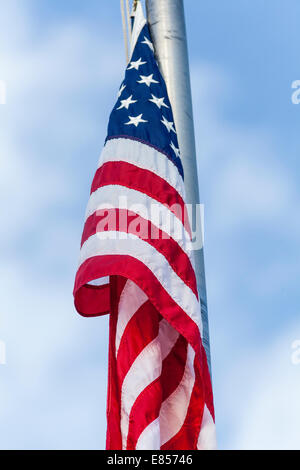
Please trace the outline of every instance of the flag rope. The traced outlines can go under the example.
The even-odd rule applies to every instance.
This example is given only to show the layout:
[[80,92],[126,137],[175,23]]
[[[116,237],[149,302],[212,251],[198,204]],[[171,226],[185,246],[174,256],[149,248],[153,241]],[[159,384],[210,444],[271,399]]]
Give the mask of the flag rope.
[[126,0],[126,4],[127,22],[128,32],[129,40],[129,44],[131,44],[132,29],[131,24],[131,16],[130,11],[129,0]]
[[124,0],[120,0],[121,11],[123,30],[123,34],[125,47],[126,63],[127,65],[129,61],[128,43],[128,39],[125,14]]

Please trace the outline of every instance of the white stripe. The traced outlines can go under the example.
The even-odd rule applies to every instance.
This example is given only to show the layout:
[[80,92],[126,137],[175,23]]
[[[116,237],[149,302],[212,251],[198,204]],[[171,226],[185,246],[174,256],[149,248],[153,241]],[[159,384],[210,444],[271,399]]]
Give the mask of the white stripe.
[[[161,375],[162,362],[172,349],[176,342],[179,335],[176,330],[169,325],[164,319],[159,324],[159,332],[157,337],[147,346],[143,350],[132,365],[123,382],[122,393],[124,409],[122,407],[123,418],[121,416],[121,429],[123,420],[123,429],[122,433],[123,439],[123,449],[125,449],[128,433],[130,411],[135,401],[143,390],[158,377]],[[160,434],[159,421],[158,419],[148,425],[140,436],[137,449],[160,449]],[[128,289],[125,294],[128,296],[130,293]],[[124,395],[129,394],[129,399]],[[151,365],[151,360],[154,363]],[[151,374],[150,369],[153,369]]]
[[138,141],[122,138],[115,138],[107,141],[102,151],[99,162],[99,167],[108,162],[113,162],[122,161],[128,163],[133,164],[139,168],[150,171],[164,180],[176,190],[183,199],[185,198],[184,184],[176,166],[162,153],[151,147]]
[[125,285],[121,294],[119,303],[118,314],[118,318],[116,330],[116,356],[119,349],[121,339],[123,335],[125,329],[128,323],[133,316],[137,311],[148,299],[144,292],[133,282],[130,280],[128,280]]
[[109,276],[105,276],[107,277],[104,277],[90,281],[88,284],[88,285],[99,286],[109,285],[110,281]]
[[161,361],[161,353],[158,338],[157,336],[153,341],[146,346],[136,359],[129,370],[122,384],[121,401],[121,429],[123,446],[123,450],[127,450],[126,449],[129,426],[129,419],[132,407],[140,394],[144,389],[161,375],[162,362]]
[[119,185],[108,185],[99,188],[91,194],[86,211],[86,219],[90,216],[98,211],[103,211],[106,209],[121,209],[130,210],[146,220],[150,222],[176,241],[189,258],[194,268],[194,256],[192,250],[192,246],[189,235],[182,223],[166,206],[142,192]]
[[176,342],[179,337],[179,333],[164,319],[160,321],[159,334],[159,341],[161,346],[161,350],[162,360],[164,360],[169,354],[174,346]]
[[176,389],[162,404],[159,418],[160,420],[161,446],[162,446],[178,433],[184,423],[188,409],[193,388],[195,381],[194,360],[195,354],[193,349],[188,344],[187,361],[183,377],[180,383]]
[[[137,450],[155,450],[160,449],[161,442],[160,435],[160,422],[159,417],[151,423],[144,429],[139,438],[136,447]],[[168,355],[171,351],[175,344],[180,334],[164,319],[160,321],[158,338],[161,350],[161,360],[163,361]]]
[[217,448],[216,433],[216,429],[215,424],[211,415],[206,405],[205,405],[202,422],[201,428],[197,445],[197,450],[216,450]]
[[132,56],[136,43],[142,30],[146,23],[146,20],[143,14],[143,10],[141,4],[141,2],[138,2],[137,7],[135,12],[134,25],[131,38],[131,48],[130,46],[131,52],[131,56]]
[[136,450],[159,450],[160,448],[160,425],[159,418],[158,418],[148,425],[140,435],[136,445]]
[[200,311],[200,305],[193,291],[183,281],[176,273],[170,265],[165,257],[147,242],[132,234],[127,234],[126,239],[120,239],[119,232],[112,231],[110,232],[99,232],[91,236],[83,245],[80,252],[80,257],[79,266],[88,259],[94,256],[115,255],[127,255],[136,258],[149,268],[169,295],[198,326],[202,336],[202,323]]

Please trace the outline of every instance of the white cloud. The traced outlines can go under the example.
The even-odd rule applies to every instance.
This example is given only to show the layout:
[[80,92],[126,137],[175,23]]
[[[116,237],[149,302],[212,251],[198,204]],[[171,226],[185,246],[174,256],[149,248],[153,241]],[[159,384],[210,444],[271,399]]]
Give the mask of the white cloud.
[[[5,379],[0,391],[0,440],[2,448],[75,448],[104,447],[105,431],[107,319],[87,320],[75,315],[72,300],[72,285],[80,235],[82,216],[72,217],[72,210],[78,214],[82,191],[87,191],[98,156],[88,154],[90,140],[100,150],[115,92],[123,73],[123,45],[111,41],[108,48],[103,27],[91,32],[82,22],[72,20],[67,24],[52,26],[35,37],[32,2],[12,1],[5,3],[5,13],[0,20],[0,43],[6,46],[1,52],[0,79],[7,80],[7,105],[0,107],[1,151],[1,209],[3,226],[0,241],[5,248],[1,266],[1,287],[0,338],[7,343],[7,365],[0,370]],[[291,237],[290,205],[295,202],[295,185],[293,177],[280,162],[270,134],[265,129],[247,128],[224,120],[222,115],[232,93],[241,93],[237,83],[221,69],[203,64],[194,66],[194,103],[198,140],[199,165],[206,211],[206,238],[211,251],[206,253],[209,266],[210,315],[217,347],[214,353],[218,360],[216,365],[217,413],[221,429],[226,426],[226,447],[279,446],[297,446],[295,435],[296,417],[299,413],[296,392],[299,370],[289,364],[290,332],[274,343],[267,337],[266,344],[245,346],[244,359],[233,369],[231,356],[237,356],[230,334],[241,336],[241,318],[234,328],[228,322],[228,312],[240,318],[243,310],[236,302],[236,288],[241,269],[245,269],[246,283],[253,274],[273,285],[274,266],[234,266],[234,247],[223,242],[222,237],[234,238],[242,223],[249,221],[257,228],[263,222],[272,230],[278,230]],[[101,106],[99,113],[91,108],[95,96]],[[280,228],[272,221],[287,213]],[[280,423],[274,432],[276,410]],[[252,322],[260,320],[253,315]]]
[[[1,167],[0,182],[2,190],[1,205],[2,220],[6,228],[1,235],[2,242],[12,246],[22,237],[20,232],[38,230],[41,236],[47,229],[46,214],[58,207],[72,209],[72,204],[77,203],[80,191],[88,190],[84,176],[91,177],[90,168],[95,168],[105,133],[108,117],[123,71],[123,52],[118,43],[111,40],[109,50],[105,45],[108,26],[95,30],[76,19],[61,24],[53,23],[37,34],[35,27],[33,2],[13,0],[2,7],[0,34],[1,42],[5,47],[1,54],[1,76],[7,83],[7,105],[0,108],[0,136],[1,142],[0,157]],[[96,97],[99,103],[99,115],[91,105]],[[92,144],[94,153],[89,153]]]
[[[192,68],[192,76],[195,117],[200,183],[200,191],[204,198],[204,202],[209,201],[209,210],[206,214],[207,220],[210,216],[221,230],[234,230],[246,222],[251,223],[255,222],[269,224],[274,221],[276,217],[284,217],[291,216],[291,212],[297,198],[297,185],[294,177],[284,164],[284,157],[280,155],[275,147],[276,140],[270,131],[255,124],[244,126],[233,121],[225,120],[224,116],[226,108],[231,102],[236,102],[243,91],[240,84],[235,81],[225,70],[211,66],[195,64]],[[286,227],[277,227],[282,229]]]
[[1,265],[1,338],[6,344],[7,364],[1,367],[2,384],[0,392],[0,413],[2,418],[0,424],[1,448],[21,449],[26,448],[103,448],[105,440],[105,417],[108,325],[107,318],[86,320],[75,313],[72,303],[72,280],[69,276],[61,280],[58,275],[57,281],[35,276],[28,268],[13,260],[8,264]]
[[226,374],[226,381],[224,381],[228,406],[226,410],[228,414],[227,419],[231,421],[231,436],[226,439],[230,447],[234,449],[300,449],[299,434],[299,427],[300,405],[299,399],[300,379],[300,366],[293,365],[291,359],[293,351],[291,347],[293,341],[300,338],[300,322],[292,323],[272,341],[259,345],[245,353],[239,361],[234,363],[231,371]]
[[[7,1],[1,16],[0,42],[7,47],[1,51],[1,78],[7,81],[7,105],[0,107],[1,171],[0,175],[2,227],[0,238],[2,248],[1,281],[0,339],[6,343],[7,365],[1,367],[2,383],[0,393],[0,447],[6,449],[29,448],[103,448],[105,444],[105,417],[108,331],[107,318],[85,320],[76,314],[73,305],[72,291],[78,253],[83,212],[74,217],[74,204],[77,215],[80,208],[78,203],[79,195],[89,189],[83,176],[91,177],[90,168],[95,168],[107,125],[105,110],[109,111],[121,78],[123,62],[119,44],[111,42],[109,52],[105,45],[105,31],[97,31],[97,42],[102,48],[95,52],[95,31],[89,31],[83,23],[73,21],[59,26],[53,25],[37,38],[33,18],[32,2]],[[92,103],[91,96],[96,96],[102,106],[96,117],[94,108],[85,105]],[[95,154],[86,154],[92,139],[97,142]],[[114,59],[119,55],[120,62]],[[103,61],[95,59],[101,56]]]
[[[295,176],[285,163],[285,155],[281,155],[276,145],[280,137],[273,135],[269,128],[258,127],[255,122],[245,124],[224,118],[231,99],[235,104],[243,86],[222,69],[205,65],[192,66],[193,90],[200,182],[200,191],[205,207],[205,251],[210,325],[211,329],[212,365],[215,393],[217,427],[221,448],[299,448],[298,424],[300,412],[298,393],[300,385],[299,367],[292,366],[290,360],[292,340],[299,336],[299,322],[291,326],[292,318],[298,316],[297,299],[299,272],[299,258],[294,248],[299,242],[299,198]],[[284,302],[283,293],[290,298]],[[294,253],[290,256],[286,255],[288,250]],[[268,317],[271,323],[268,329]]]

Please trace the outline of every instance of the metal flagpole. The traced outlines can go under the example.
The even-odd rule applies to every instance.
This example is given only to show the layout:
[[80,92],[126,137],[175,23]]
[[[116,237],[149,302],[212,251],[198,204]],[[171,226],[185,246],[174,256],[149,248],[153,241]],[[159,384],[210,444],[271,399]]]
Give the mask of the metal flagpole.
[[[189,67],[186,32],[183,0],[146,0],[147,16],[151,34],[154,43],[156,55],[160,68],[166,82],[170,101],[172,106],[185,177],[186,202],[193,205],[194,215],[196,204],[200,204],[197,169],[192,103]],[[206,350],[208,363],[210,369],[210,350],[205,277],[203,248],[194,251],[195,257],[197,284],[201,302],[201,311],[203,326],[203,344]]]

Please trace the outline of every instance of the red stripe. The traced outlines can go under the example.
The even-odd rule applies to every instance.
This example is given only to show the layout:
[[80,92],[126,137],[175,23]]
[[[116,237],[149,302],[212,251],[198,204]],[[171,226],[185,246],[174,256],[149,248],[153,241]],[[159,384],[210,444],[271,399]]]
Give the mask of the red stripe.
[[86,221],[82,237],[82,246],[87,239],[98,232],[111,231],[118,231],[133,234],[144,240],[152,246],[166,258],[172,268],[185,284],[189,287],[198,299],[198,294],[195,273],[189,258],[176,241],[163,231],[159,229],[149,221],[139,216],[135,213],[124,209],[108,209],[92,214]]
[[195,378],[195,382],[191,396],[185,420],[179,432],[161,447],[162,450],[197,450],[197,442],[201,427],[203,413],[205,401],[204,391],[205,389],[199,369],[194,360]]
[[191,235],[188,217],[185,204],[182,198],[174,188],[162,178],[158,176],[154,173],[148,170],[140,168],[127,162],[118,161],[104,163],[96,172],[91,189],[91,194],[101,187],[109,185],[120,185],[144,193],[161,203],[166,205],[169,209],[183,224],[187,232]]
[[187,357],[187,342],[184,337],[180,335],[177,341],[168,356],[164,359],[163,364],[162,370],[161,379],[163,394],[163,401],[167,399],[176,389],[181,381],[184,373]]
[[[86,284],[84,289],[79,290],[77,293],[77,307],[75,306],[77,310],[81,315],[86,316],[85,312],[79,310],[81,305],[88,305],[90,313],[87,315],[91,317],[94,316],[98,316],[102,315],[109,314],[111,310],[111,301],[110,303],[111,288],[110,284],[97,286],[93,285]],[[95,299],[101,299],[101,303],[95,303]],[[101,311],[98,310],[101,304]]]
[[[161,404],[162,394],[160,382],[160,377],[151,383],[140,393],[132,407],[130,415],[126,450],[133,450],[136,448],[137,440],[142,432],[158,415]],[[145,337],[144,348],[150,343],[150,335],[146,330],[147,326],[151,332],[151,341],[157,338],[159,330],[159,322],[161,318],[157,311],[149,301],[144,306],[143,313],[147,323],[144,325],[141,313],[135,315],[136,318],[135,325],[142,328],[141,335]],[[126,331],[127,345],[134,343],[138,337],[139,331],[135,327],[133,331]],[[118,359],[122,357],[122,354],[119,350]],[[141,370],[139,374],[143,374],[143,370]],[[137,321],[139,321],[140,325],[137,325]]]
[[125,329],[122,337],[117,355],[117,363],[119,382],[121,386],[125,377],[136,358],[146,346],[158,336],[159,314],[152,304],[148,301],[140,307],[140,308],[130,320]]
[[[171,395],[179,385],[183,377],[187,355],[187,344],[183,337],[180,337],[172,351],[169,355],[163,362],[162,372],[161,377],[157,379],[142,391],[132,408],[130,416],[130,427],[128,437],[128,450],[135,449],[139,437],[146,427],[159,416],[161,403]],[[196,360],[194,361],[195,378],[195,382],[188,407],[185,420],[180,430],[166,443],[162,446],[162,450],[186,450],[197,449],[197,443],[202,421],[202,417],[204,408],[206,384],[203,381],[202,375]],[[210,382],[210,378],[206,376],[206,381]]]
[[[75,300],[75,304],[78,311],[87,316],[95,314],[95,308],[101,306],[101,290],[93,289],[90,291],[94,293],[94,299],[89,301],[89,305],[84,300],[84,295],[85,285],[92,280],[106,276],[113,275],[118,275],[130,279],[134,282],[145,292],[149,299],[161,315],[191,344],[195,351],[201,380],[199,387],[202,388],[203,402],[206,401],[208,407],[213,417],[213,405],[210,378],[204,349],[202,345],[199,329],[192,319],[179,307],[164,289],[149,268],[148,268],[140,261],[130,256],[118,255],[107,255],[90,258],[81,265],[77,273],[74,292]],[[195,392],[200,393],[196,389]]]
[[115,343],[116,327],[118,315],[118,306],[120,295],[127,280],[113,275],[110,279],[111,309],[109,331],[109,347],[108,370],[107,410],[107,425],[106,448],[109,450],[118,450],[122,449],[122,439],[120,427],[120,421],[121,417],[120,408],[120,387],[118,381],[116,362]]
[[147,386],[141,393],[135,402],[131,410],[130,417],[130,422],[127,443],[127,450],[134,450],[136,446],[139,437],[146,427],[158,417],[162,401],[162,392],[160,378],[158,378]]
[[[128,436],[128,449],[135,449],[139,437],[146,427],[159,416],[161,404],[178,386],[183,376],[187,354],[187,342],[181,335],[168,355],[163,361],[161,376],[146,387],[136,400],[132,408],[130,416],[130,426]],[[153,400],[156,396],[156,401]]]
[[192,346],[197,354],[201,354],[200,346],[201,342],[200,330],[196,324],[172,298],[164,289],[151,270],[140,261],[133,257],[128,255],[105,255],[92,257],[86,260],[80,267],[76,276],[74,292],[76,310],[84,316],[96,315],[96,304],[98,307],[98,311],[101,312],[101,293],[99,297],[97,289],[93,289],[94,299],[90,298],[89,305],[84,300],[84,296],[80,289],[85,290],[85,285],[95,279],[112,275],[118,275],[130,279],[138,285],[146,294],[151,302],[159,312],[179,333],[183,335]]

